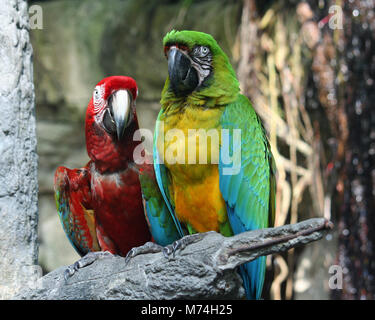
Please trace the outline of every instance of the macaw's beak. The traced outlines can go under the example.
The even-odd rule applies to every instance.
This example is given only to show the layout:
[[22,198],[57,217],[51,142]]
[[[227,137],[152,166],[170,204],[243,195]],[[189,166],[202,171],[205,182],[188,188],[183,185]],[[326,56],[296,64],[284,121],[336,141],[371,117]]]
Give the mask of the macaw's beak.
[[199,82],[198,75],[196,69],[192,66],[190,58],[184,53],[176,47],[172,47],[168,53],[168,70],[171,88],[177,96],[183,96],[188,94],[192,92],[197,86]]
[[129,123],[131,112],[131,97],[129,91],[125,90],[118,90],[112,94],[112,100],[110,105],[111,111],[115,125],[118,140],[122,140],[121,139],[124,133],[125,129]]

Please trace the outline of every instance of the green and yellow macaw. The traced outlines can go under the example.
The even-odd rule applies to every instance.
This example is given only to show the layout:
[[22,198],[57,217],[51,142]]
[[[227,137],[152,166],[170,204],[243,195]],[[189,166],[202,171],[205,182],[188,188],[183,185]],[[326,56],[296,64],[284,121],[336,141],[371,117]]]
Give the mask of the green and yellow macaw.
[[[275,209],[275,165],[265,131],[259,118],[247,97],[239,93],[239,84],[228,58],[211,35],[194,31],[171,31],[163,39],[164,51],[168,61],[168,73],[161,99],[161,108],[155,130],[154,145],[154,165],[158,184],[181,236],[198,232],[217,231],[227,237],[246,231],[273,226]],[[248,299],[260,299],[265,273],[265,256],[239,267]],[[212,142],[205,144],[203,140]]]

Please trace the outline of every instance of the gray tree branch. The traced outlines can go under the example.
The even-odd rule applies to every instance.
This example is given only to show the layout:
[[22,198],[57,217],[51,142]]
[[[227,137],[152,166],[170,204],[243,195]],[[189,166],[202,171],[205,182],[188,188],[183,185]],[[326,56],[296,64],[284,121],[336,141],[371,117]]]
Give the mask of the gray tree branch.
[[291,248],[321,239],[326,232],[332,228],[332,223],[322,218],[315,218],[295,224],[246,232],[232,237],[225,237],[215,232],[197,234],[183,238],[183,246],[167,259],[162,252],[140,254],[134,257],[126,264],[124,258],[117,256],[102,258],[76,272],[66,283],[64,279],[65,266],[51,272],[38,280],[34,288],[25,289],[13,298],[20,299],[203,299],[235,299],[244,297],[244,291],[241,278],[235,270],[239,265],[253,260],[260,256],[286,251]]

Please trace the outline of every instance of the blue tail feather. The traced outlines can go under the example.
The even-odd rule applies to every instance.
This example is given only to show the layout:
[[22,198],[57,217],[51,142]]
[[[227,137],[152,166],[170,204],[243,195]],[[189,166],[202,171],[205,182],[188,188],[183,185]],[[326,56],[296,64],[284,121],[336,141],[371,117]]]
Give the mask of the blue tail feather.
[[245,287],[246,298],[250,300],[256,299],[260,299],[262,292],[265,274],[265,269],[266,257],[260,257],[253,261],[240,266],[239,270]]

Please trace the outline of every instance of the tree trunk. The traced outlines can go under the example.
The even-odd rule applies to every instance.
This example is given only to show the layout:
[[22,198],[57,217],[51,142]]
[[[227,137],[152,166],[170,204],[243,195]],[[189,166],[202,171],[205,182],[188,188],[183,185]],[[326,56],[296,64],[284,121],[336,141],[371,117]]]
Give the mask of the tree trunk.
[[37,262],[38,247],[37,242],[37,194],[38,190],[37,177],[37,165],[33,77],[32,60],[32,49],[29,39],[29,24],[27,2],[23,0],[0,0],[0,112],[1,116],[0,129],[0,271],[0,299],[6,299],[11,297],[22,287],[29,283],[34,273],[38,271]]

